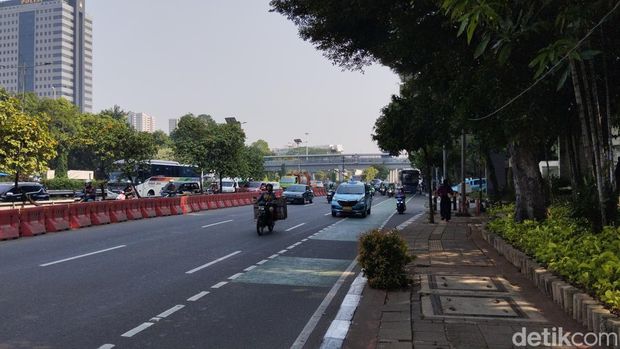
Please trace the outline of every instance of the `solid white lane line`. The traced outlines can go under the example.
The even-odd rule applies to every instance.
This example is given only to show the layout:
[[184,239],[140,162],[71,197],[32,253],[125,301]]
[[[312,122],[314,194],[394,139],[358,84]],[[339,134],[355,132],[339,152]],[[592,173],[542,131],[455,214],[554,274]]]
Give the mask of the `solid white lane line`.
[[221,287],[227,284],[229,282],[224,281],[220,282],[210,287],[216,289]]
[[101,346],[97,349],[110,349],[115,347],[115,345],[113,344],[105,344]]
[[354,259],[330,290],[320,305],[316,310],[308,322],[291,347],[293,349],[301,349],[306,343],[319,321],[323,316],[327,308],[348,276],[353,273],[351,271],[357,263]]
[[279,254],[275,254],[270,256],[267,258],[271,259],[275,258],[279,256]]
[[244,269],[245,272],[250,271],[258,267],[256,265],[252,265],[254,266],[251,266],[247,268]]
[[303,223],[299,224],[290,228],[285,230],[287,232],[302,226],[306,224],[307,223]]
[[222,261],[235,255],[241,253],[241,251],[236,251],[227,255],[217,259],[213,261],[200,266],[186,272],[186,274],[190,274],[195,273],[195,272],[205,268]]
[[267,262],[269,260],[265,259],[263,260],[262,260],[256,263],[257,265],[261,265]]
[[238,273],[236,274],[235,274],[231,276],[227,279],[232,280],[236,279],[244,274],[245,273]]
[[282,254],[287,252],[286,248],[285,250],[282,250],[278,252],[278,254]]
[[145,322],[133,329],[121,335],[123,337],[131,338],[132,337],[142,331],[148,328],[153,325],[155,324],[150,322]]
[[175,312],[185,307],[185,305],[175,305],[175,306],[165,311],[158,315],[156,316],[159,318],[165,318],[169,316]]
[[191,301],[194,302],[205,296],[211,292],[205,291],[203,291],[187,299],[187,301]]
[[115,247],[114,247],[89,253],[77,256],[64,259],[56,261],[43,264],[39,266],[44,267],[56,264],[81,258],[97,254],[102,253],[113,250],[126,247],[126,245],[120,245]]
[[232,220],[225,220],[227,221],[223,221],[219,222],[206,225],[202,226],[202,228],[206,228],[222,224],[228,223],[234,221]]

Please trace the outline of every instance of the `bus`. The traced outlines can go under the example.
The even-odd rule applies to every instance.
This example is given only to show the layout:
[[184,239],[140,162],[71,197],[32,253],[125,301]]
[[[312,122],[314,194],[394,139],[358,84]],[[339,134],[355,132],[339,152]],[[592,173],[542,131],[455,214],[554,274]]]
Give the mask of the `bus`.
[[420,180],[420,171],[417,169],[404,169],[399,172],[399,180],[403,189],[404,193],[416,193]]
[[[201,178],[195,166],[181,164],[175,161],[155,160],[149,160],[147,165],[144,170],[138,172],[133,179],[136,190],[141,197],[156,196],[160,196],[161,189],[170,181],[179,182],[196,182],[200,183]],[[108,188],[112,191],[118,193],[125,189],[130,182],[120,171],[110,172],[108,184]],[[115,164],[121,164],[123,160],[115,162]]]

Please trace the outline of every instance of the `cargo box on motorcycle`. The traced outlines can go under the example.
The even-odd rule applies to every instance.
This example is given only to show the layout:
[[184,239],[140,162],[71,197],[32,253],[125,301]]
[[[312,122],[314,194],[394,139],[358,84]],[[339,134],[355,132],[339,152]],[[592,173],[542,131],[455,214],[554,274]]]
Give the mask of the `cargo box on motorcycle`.
[[[276,205],[276,220],[283,220],[287,218],[287,205],[286,198],[281,197],[274,200],[274,202]],[[258,219],[259,206],[257,202],[255,200],[253,207],[254,219]]]

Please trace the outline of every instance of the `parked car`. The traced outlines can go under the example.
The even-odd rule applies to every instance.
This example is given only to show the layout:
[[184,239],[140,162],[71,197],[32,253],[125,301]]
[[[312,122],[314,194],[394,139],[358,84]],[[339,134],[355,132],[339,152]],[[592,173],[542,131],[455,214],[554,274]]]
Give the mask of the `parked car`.
[[372,199],[373,195],[372,194],[371,186],[359,181],[348,181],[340,184],[336,190],[331,202],[331,212],[333,217],[346,214],[359,214],[364,217],[371,213]]
[[160,193],[162,197],[171,197],[179,195],[191,195],[195,194],[200,193],[200,185],[198,182],[189,181],[185,182],[169,182],[162,188]]
[[283,192],[282,196],[285,197],[288,203],[293,203],[298,202],[304,204],[307,202],[312,203],[314,196],[312,189],[309,185],[296,184],[290,186]]
[[14,183],[0,183],[0,201],[5,202],[13,202],[24,201],[27,197],[34,201],[45,201],[49,200],[49,195],[42,184],[34,182],[19,182],[17,188],[15,187]]

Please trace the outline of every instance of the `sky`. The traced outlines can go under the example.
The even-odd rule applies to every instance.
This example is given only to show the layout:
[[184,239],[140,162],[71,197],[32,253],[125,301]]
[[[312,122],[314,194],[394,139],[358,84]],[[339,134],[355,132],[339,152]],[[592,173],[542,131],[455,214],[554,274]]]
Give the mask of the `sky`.
[[399,90],[399,77],[386,67],[376,65],[366,68],[364,72],[346,71],[334,65],[309,43],[300,38],[296,27],[282,15],[269,12],[269,0],[183,0],[179,1],[149,0],[87,0],[86,10],[93,20],[94,60],[93,65],[94,113],[118,105],[126,111],[143,112],[155,117],[155,128],[168,132],[168,119],[177,118],[187,113],[212,115],[217,122],[224,122],[224,117],[233,117],[242,122],[249,143],[261,139],[266,140],[271,148],[287,147],[297,137],[311,145],[343,144],[345,153],[375,153],[380,151],[371,138],[374,124],[382,109]]

